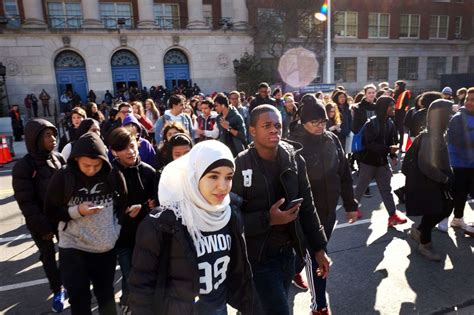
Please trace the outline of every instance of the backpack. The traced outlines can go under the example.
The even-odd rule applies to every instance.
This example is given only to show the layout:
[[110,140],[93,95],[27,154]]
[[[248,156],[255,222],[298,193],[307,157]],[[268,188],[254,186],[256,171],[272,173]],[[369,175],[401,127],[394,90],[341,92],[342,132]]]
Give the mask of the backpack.
[[416,137],[407,152],[404,158],[402,165],[401,170],[404,175],[408,177],[412,175],[417,171],[418,165],[418,157],[419,147],[421,142],[421,138],[423,134],[422,132],[421,134]]
[[358,133],[353,136],[352,145],[352,152],[355,153],[364,151],[365,149],[363,138],[365,130],[369,123],[372,123],[378,131],[378,121],[376,117],[371,117],[373,118],[368,119],[364,125],[362,127]]

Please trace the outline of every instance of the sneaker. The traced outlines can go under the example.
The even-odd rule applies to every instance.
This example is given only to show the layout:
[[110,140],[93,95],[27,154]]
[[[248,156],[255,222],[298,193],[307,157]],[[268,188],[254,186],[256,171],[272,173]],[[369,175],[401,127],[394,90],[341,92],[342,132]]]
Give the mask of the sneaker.
[[446,218],[437,224],[437,229],[442,232],[447,233],[447,232],[449,228],[449,218]]
[[370,191],[370,187],[367,187],[367,188],[363,196],[367,198],[371,198],[372,196],[372,195]]
[[411,227],[408,233],[412,239],[416,241],[418,243],[420,243],[421,232],[417,228]]
[[453,227],[464,229],[466,228],[466,223],[465,223],[463,218],[453,218],[453,219],[450,224],[452,228]]
[[474,237],[474,226],[470,225],[466,225],[464,234],[471,237]]
[[302,290],[308,290],[308,285],[301,275],[301,273],[296,273],[292,281],[293,285]]
[[432,242],[425,244],[419,244],[418,248],[418,252],[423,256],[429,260],[432,261],[437,261],[437,262],[441,261],[441,257],[435,252],[432,246]]
[[392,227],[399,224],[403,224],[407,222],[407,218],[402,215],[397,210],[394,214],[389,217],[388,222],[388,226],[391,227]]
[[62,312],[64,308],[64,302],[66,298],[66,294],[64,290],[61,290],[61,291],[53,295],[52,310],[53,312],[58,313]]
[[318,308],[317,310],[313,310],[311,314],[314,315],[330,315],[331,313],[329,307],[324,307],[326,308]]

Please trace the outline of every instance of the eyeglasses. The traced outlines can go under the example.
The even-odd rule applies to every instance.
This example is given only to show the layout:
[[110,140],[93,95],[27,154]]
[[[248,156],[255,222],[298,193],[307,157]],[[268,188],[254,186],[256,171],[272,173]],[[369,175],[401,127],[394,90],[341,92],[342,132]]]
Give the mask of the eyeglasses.
[[325,126],[327,124],[327,120],[313,120],[309,122],[311,123],[313,127],[318,127]]

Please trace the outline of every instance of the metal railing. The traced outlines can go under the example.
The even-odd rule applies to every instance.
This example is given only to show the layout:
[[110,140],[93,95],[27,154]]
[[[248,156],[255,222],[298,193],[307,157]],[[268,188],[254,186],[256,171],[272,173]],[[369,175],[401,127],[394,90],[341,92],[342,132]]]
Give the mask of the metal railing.
[[21,20],[20,15],[7,15],[3,17],[2,16],[2,20],[4,24],[5,24],[7,28],[13,28],[13,29],[22,27],[21,26]]
[[158,28],[166,30],[176,30],[181,28],[181,18],[178,16],[155,16],[155,24]]
[[48,18],[48,24],[50,28],[57,29],[71,29],[82,28],[83,18],[82,16],[77,16],[57,15],[50,15]]
[[112,29],[124,28],[125,29],[132,29],[134,26],[134,17],[132,16],[101,16],[100,20],[103,22],[105,28]]

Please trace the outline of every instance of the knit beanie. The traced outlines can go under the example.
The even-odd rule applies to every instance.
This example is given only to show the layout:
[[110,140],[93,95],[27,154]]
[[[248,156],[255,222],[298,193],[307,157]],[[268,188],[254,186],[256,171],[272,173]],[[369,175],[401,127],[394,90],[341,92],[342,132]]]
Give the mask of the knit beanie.
[[302,125],[310,121],[317,120],[322,120],[320,119],[326,120],[328,119],[325,107],[321,101],[317,99],[311,94],[305,94],[302,99],[302,105],[300,118]]

